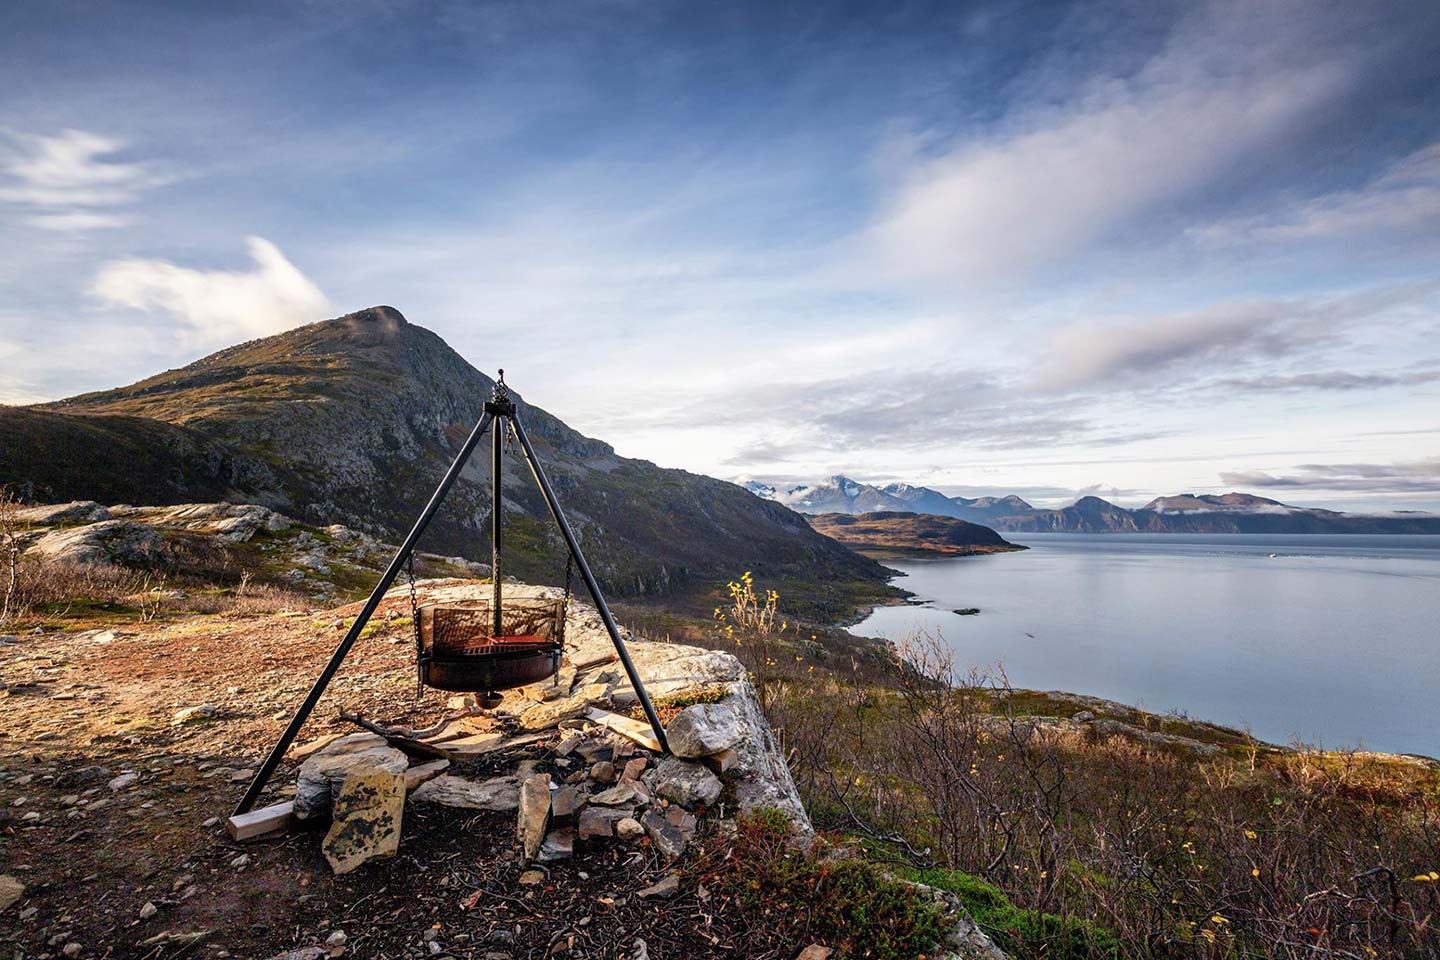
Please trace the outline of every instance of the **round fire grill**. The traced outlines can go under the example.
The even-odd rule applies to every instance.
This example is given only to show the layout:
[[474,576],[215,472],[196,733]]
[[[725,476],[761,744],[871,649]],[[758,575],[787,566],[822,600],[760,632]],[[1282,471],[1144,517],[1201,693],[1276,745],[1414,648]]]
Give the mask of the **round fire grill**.
[[500,629],[497,633],[492,603],[484,600],[426,604],[416,609],[419,681],[432,688],[456,692],[493,692],[537,682],[558,671],[562,655],[566,602],[564,598],[506,599],[501,606]]

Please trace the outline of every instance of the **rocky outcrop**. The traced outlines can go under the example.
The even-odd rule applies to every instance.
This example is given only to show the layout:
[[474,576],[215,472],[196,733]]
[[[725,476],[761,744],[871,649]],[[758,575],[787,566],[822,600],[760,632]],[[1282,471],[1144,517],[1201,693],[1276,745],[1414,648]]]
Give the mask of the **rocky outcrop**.
[[29,553],[49,561],[78,564],[111,563],[148,564],[158,560],[164,545],[164,539],[150,526],[118,519],[109,519],[77,527],[57,529],[40,537],[30,548]]

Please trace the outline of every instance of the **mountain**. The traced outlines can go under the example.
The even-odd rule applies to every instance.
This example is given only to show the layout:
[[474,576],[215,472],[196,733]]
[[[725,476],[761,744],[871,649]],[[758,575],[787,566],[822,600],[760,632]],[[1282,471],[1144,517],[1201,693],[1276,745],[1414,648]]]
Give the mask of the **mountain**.
[[1155,499],[1135,511],[1092,496],[1083,497],[1068,507],[1040,510],[1017,496],[968,498],[947,496],[932,489],[899,482],[876,486],[838,475],[812,485],[799,485],[779,491],[759,481],[749,481],[753,493],[779,501],[803,513],[863,514],[877,511],[912,512],[954,518],[1008,532],[1255,533],[1349,533],[1440,534],[1440,517],[1423,514],[1368,516],[1285,504],[1275,500],[1238,492],[1219,495],[1189,493]]
[[[0,483],[15,484],[34,500],[93,500],[155,505],[218,499],[259,503],[315,523],[340,523],[394,540],[407,531],[492,393],[493,382],[433,334],[388,307],[376,307],[219,351],[194,363],[127,386],[29,407],[0,407]],[[814,532],[803,518],[781,504],[754,497],[734,484],[617,455],[609,444],[582,435],[516,394],[518,410],[595,569],[610,591],[630,595],[684,590],[753,570],[759,578],[817,583],[820,593],[885,592],[885,569]],[[507,574],[556,582],[564,572],[562,545],[521,457],[506,460]],[[422,550],[488,560],[489,442],[473,459],[422,541]]]
[[811,516],[810,523],[815,529],[855,549],[882,555],[919,554],[957,556],[1022,550],[1027,548],[1010,543],[990,528],[949,517],[905,512],[875,512],[857,515],[837,513]]

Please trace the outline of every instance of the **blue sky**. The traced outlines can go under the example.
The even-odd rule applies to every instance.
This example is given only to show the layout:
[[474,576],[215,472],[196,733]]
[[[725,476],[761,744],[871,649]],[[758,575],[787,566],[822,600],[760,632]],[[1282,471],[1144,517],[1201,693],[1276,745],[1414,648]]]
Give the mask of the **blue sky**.
[[0,402],[34,402],[131,381],[238,341],[383,302],[439,333],[481,369],[503,366],[524,395],[627,454],[726,477],[905,479],[957,493],[1016,492],[1046,504],[1091,491],[1131,505],[1158,493],[1244,489],[1293,502],[1363,510],[1440,509],[1440,60],[1440,7],[1428,2],[710,4],[653,2],[146,4],[18,1],[0,9],[0,294]]

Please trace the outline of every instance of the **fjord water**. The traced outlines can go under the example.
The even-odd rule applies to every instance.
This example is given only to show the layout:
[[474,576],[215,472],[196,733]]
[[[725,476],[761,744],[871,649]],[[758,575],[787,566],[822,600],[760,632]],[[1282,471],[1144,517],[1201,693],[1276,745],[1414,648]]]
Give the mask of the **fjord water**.
[[[1093,694],[1159,712],[1180,711],[1191,717],[1250,729],[1259,739],[1284,743],[1294,739],[1330,749],[1356,748],[1440,756],[1440,725],[1434,718],[1440,695],[1440,536],[1013,534],[1007,538],[1032,548],[1024,552],[947,559],[883,561],[906,575],[894,581],[925,604],[881,607],[850,631],[898,640],[920,628],[941,633],[959,668],[1002,666],[1014,687]],[[979,615],[959,616],[952,609],[978,607]]]

